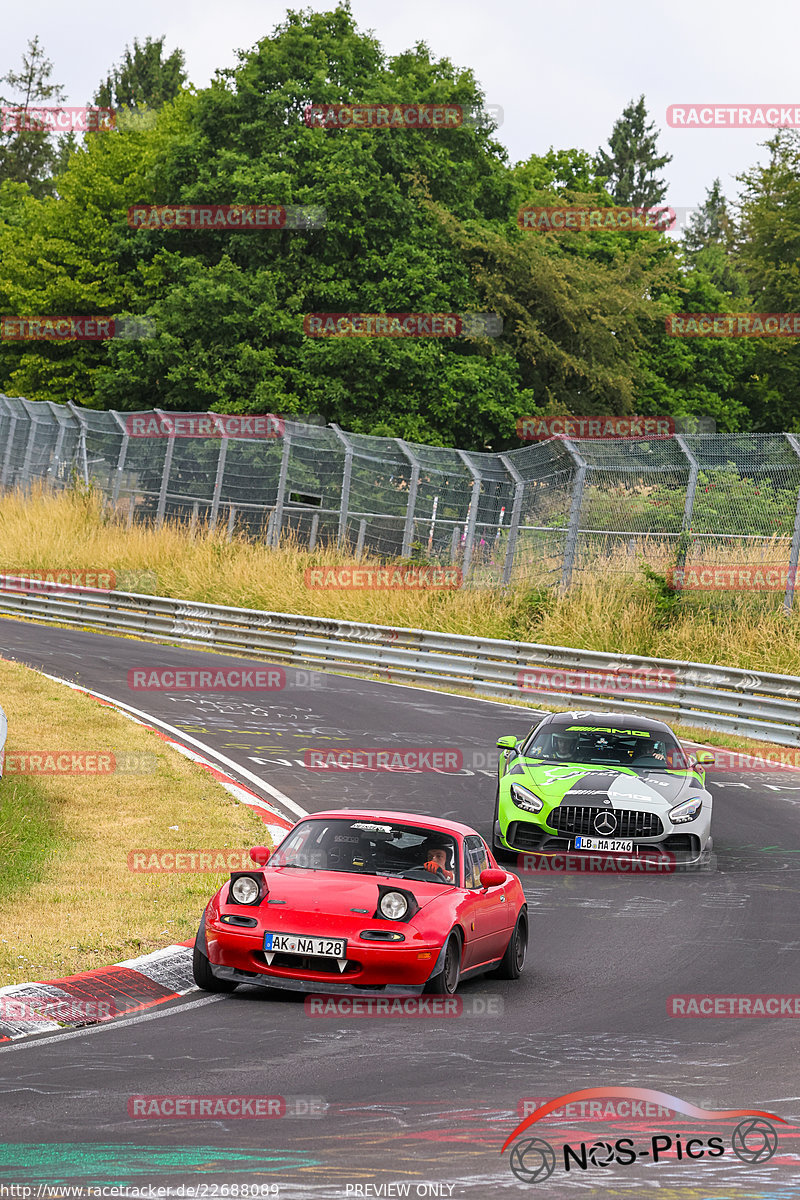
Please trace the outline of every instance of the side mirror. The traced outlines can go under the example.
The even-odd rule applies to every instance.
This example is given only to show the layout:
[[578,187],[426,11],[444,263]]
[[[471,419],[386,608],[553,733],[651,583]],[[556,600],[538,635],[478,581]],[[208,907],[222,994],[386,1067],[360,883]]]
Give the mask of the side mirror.
[[255,846],[250,851],[250,856],[258,865],[263,867],[269,859],[271,852],[270,850],[263,846]]
[[505,883],[506,879],[506,872],[498,869],[490,868],[481,871],[479,879],[480,885],[485,890],[491,887],[499,886]]
[[517,745],[517,738],[514,736],[503,736],[497,740],[496,744],[498,749],[515,749]]
[[699,765],[712,765],[715,761],[715,756],[713,752],[706,750],[698,750],[694,755],[695,762]]

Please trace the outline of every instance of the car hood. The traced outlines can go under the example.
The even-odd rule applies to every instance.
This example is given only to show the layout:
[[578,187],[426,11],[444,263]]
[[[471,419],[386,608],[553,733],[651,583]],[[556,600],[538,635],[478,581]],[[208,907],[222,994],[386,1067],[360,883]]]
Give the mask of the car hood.
[[638,809],[644,811],[662,812],[689,797],[705,790],[701,777],[691,770],[675,771],[642,770],[636,772],[629,769],[598,765],[542,763],[535,760],[524,760],[515,764],[523,770],[510,773],[510,781],[529,786],[546,803],[546,813],[561,803],[579,806],[593,806],[610,801],[614,807]]
[[366,909],[370,917],[377,910],[380,886],[387,890],[394,888],[412,893],[421,909],[437,898],[452,893],[452,887],[442,884],[417,880],[402,880],[389,876],[327,871],[285,867],[267,868],[264,873],[269,889],[269,899],[264,908],[330,916],[353,916],[353,909]]

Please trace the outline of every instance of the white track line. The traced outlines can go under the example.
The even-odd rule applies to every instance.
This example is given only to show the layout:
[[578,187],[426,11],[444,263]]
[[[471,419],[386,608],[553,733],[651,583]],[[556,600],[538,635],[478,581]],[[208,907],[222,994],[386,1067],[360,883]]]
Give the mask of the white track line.
[[264,790],[296,817],[304,817],[308,815],[307,811],[282,792],[246,768],[238,764],[209,745],[187,734],[174,726],[117,699],[98,692],[85,686],[44,672],[39,672],[47,678],[66,685],[75,690],[84,692],[132,714],[147,724],[153,724],[168,732],[176,741],[190,743],[207,755],[214,758],[227,768],[245,778],[257,787]]

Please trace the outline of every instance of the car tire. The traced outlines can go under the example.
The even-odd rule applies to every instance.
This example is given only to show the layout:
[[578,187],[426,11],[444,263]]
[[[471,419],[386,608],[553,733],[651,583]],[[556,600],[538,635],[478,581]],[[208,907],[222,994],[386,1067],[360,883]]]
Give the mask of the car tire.
[[498,863],[505,862],[507,863],[515,860],[517,856],[497,840],[496,831],[497,825],[499,818],[499,781],[498,783],[492,823],[491,842],[493,852]]
[[232,993],[238,985],[232,981],[221,979],[214,975],[209,959],[195,944],[193,952],[192,964],[194,981],[198,988],[213,993]]
[[513,980],[519,978],[523,969],[526,956],[528,937],[528,925],[527,914],[524,910],[519,915],[502,960],[493,974],[496,978]]
[[444,962],[442,971],[428,981],[425,987],[425,993],[440,995],[454,995],[457,990],[460,978],[460,974],[462,947],[460,936],[454,931],[450,934],[446,945]]

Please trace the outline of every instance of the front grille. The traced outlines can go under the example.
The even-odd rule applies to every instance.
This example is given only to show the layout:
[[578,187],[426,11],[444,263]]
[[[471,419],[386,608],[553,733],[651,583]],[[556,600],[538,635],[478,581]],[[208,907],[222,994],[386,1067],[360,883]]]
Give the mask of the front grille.
[[657,814],[644,811],[572,805],[562,804],[553,810],[547,818],[547,824],[561,833],[573,836],[599,836],[594,827],[594,820],[597,815],[604,811],[613,813],[618,822],[617,827],[608,837],[626,839],[659,837],[663,834],[663,825]]

